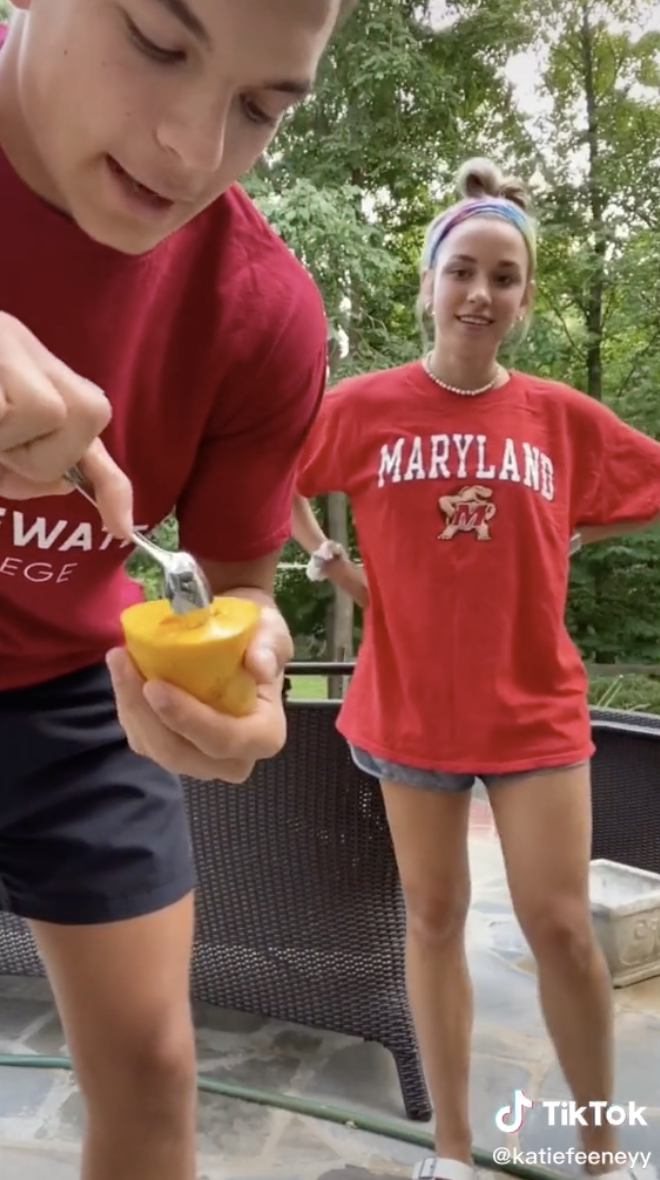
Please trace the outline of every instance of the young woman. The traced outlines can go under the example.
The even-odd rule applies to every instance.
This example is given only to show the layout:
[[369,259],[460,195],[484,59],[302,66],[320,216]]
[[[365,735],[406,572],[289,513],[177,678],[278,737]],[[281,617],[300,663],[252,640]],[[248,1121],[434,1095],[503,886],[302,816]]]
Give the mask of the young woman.
[[[564,626],[569,554],[577,529],[589,540],[652,521],[660,512],[660,444],[624,424],[604,405],[563,384],[504,369],[497,359],[501,343],[531,312],[537,241],[524,189],[481,160],[467,164],[460,176],[463,198],[429,225],[421,266],[420,309],[433,325],[433,346],[422,360],[344,380],[326,394],[300,464],[293,532],[323,568],[326,540],[304,498],[333,491],[346,492],[352,505],[364,571],[338,555],[325,562],[326,573],[368,605],[357,664],[338,723],[358,766],[380,780],[407,904],[409,992],[435,1109],[437,1158],[421,1163],[415,1175],[442,1180],[470,1180],[472,1155],[467,1091],[473,1006],[463,937],[470,896],[467,838],[471,788],[477,776],[488,786],[515,910],[537,962],[541,1004],[562,1067],[578,1106],[611,1099],[613,1081],[611,991],[606,964],[592,933],[588,893],[591,734],[585,671]],[[609,1126],[588,1125],[581,1132],[594,1174],[613,1170],[616,1132]]]
[[[194,1180],[195,1056],[189,997],[194,874],[179,774],[242,781],[256,760],[274,755],[285,739],[280,676],[292,642],[271,597],[279,550],[289,535],[296,460],[325,383],[326,323],[320,296],[310,279],[235,183],[268,147],[284,114],[310,90],[325,47],[348,0],[16,0],[10,28],[0,32],[0,421],[0,886],[13,911],[29,921],[53,987],[86,1106],[84,1180]],[[150,529],[175,507],[184,546],[202,562],[215,593],[245,594],[264,605],[263,624],[248,657],[262,687],[257,711],[241,721],[220,717],[164,685],[143,683],[121,649],[120,611],[138,592],[124,573],[129,522]],[[79,460],[96,486],[106,529],[80,495],[57,495],[65,468]]]

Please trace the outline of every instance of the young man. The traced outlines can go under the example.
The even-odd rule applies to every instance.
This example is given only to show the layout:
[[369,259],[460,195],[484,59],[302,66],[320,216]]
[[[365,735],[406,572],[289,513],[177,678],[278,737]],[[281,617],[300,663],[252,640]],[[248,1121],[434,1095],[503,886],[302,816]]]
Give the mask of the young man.
[[[323,52],[346,5],[337,0],[21,0],[0,48],[0,199],[4,229],[0,249],[0,605],[0,880],[10,907],[30,922],[48,971],[86,1104],[83,1180],[194,1180],[195,1056],[188,996],[194,878],[178,773],[243,781],[256,760],[275,754],[286,737],[279,685],[292,642],[271,598],[279,549],[289,534],[295,466],[324,386],[326,325],[321,301],[312,282],[234,183],[266,149],[285,114],[310,91]],[[182,544],[202,562],[215,593],[245,594],[264,604],[264,622],[248,658],[262,685],[258,710],[243,721],[217,717],[183,694],[142,683],[121,648],[119,613],[136,592],[124,573],[129,527],[152,527],[176,507]],[[79,460],[95,485],[103,520],[77,494],[63,495],[62,474]]]

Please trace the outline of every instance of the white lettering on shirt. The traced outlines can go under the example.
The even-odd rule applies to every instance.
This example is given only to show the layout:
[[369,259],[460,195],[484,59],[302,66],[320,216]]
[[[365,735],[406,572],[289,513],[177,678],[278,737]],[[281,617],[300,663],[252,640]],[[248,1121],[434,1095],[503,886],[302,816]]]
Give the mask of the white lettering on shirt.
[[[0,553],[0,578],[22,578],[29,582],[61,584],[69,582],[74,572],[80,565],[80,560],[72,561],[68,558],[55,559],[55,554],[90,554],[107,551],[111,546],[119,551],[132,547],[132,542],[116,538],[105,530],[100,520],[73,522],[63,519],[53,520],[43,516],[32,516],[28,509],[15,510],[1,506],[0,511],[0,544],[7,541],[12,553]],[[37,559],[36,553],[48,551],[50,560]],[[135,531],[148,532],[152,526],[138,525]]]
[[539,493],[546,500],[553,501],[555,493],[553,462],[546,453],[526,441],[519,442],[510,437],[494,442],[485,435],[454,433],[446,434],[403,436],[381,446],[378,467],[377,486],[382,489],[386,484],[425,480],[465,480],[473,478],[481,483],[490,481],[515,483]]

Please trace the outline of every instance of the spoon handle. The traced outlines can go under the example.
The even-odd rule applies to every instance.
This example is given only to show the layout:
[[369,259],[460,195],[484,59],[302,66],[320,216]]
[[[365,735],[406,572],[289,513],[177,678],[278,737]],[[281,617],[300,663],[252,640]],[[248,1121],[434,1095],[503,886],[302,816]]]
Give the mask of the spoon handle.
[[[90,503],[99,510],[94,496],[92,486],[79,467],[75,466],[68,469],[65,475],[66,480]],[[133,529],[129,535],[132,542],[144,552],[154,559],[165,569],[165,564],[166,552]]]

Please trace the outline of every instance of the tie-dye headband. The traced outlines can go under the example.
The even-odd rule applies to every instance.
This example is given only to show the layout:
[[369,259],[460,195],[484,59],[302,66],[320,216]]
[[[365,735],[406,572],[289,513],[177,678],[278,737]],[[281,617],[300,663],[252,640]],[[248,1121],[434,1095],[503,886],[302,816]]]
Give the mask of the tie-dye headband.
[[533,268],[536,263],[536,235],[532,222],[526,213],[515,203],[503,198],[472,198],[461,202],[450,209],[440,219],[430,234],[425,253],[424,266],[430,270],[435,263],[440,246],[452,229],[474,215],[500,216],[514,224],[521,234],[526,244]]

